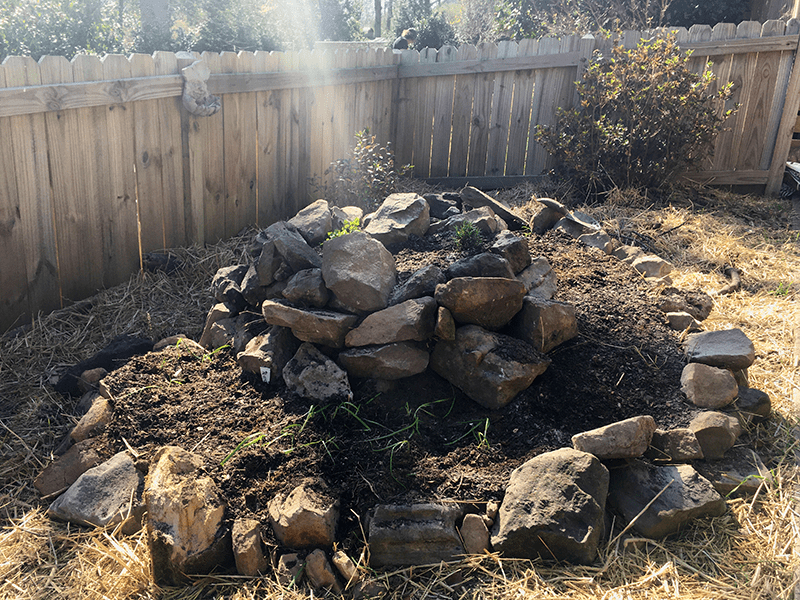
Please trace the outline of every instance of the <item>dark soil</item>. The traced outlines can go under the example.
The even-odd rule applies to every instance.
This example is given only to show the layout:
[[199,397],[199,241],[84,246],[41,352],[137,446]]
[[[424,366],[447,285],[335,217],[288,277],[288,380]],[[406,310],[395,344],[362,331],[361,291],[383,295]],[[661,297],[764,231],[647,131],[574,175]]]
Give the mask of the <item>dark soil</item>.
[[[200,453],[228,500],[231,517],[247,514],[266,520],[266,506],[275,494],[308,478],[321,479],[341,502],[340,536],[353,543],[361,537],[358,520],[374,504],[447,499],[469,502],[500,501],[512,470],[539,453],[569,445],[573,434],[636,415],[651,414],[662,429],[686,425],[696,411],[682,397],[679,380],[684,363],[677,334],[663,325],[663,314],[655,308],[656,293],[629,266],[553,232],[529,239],[532,256],[545,255],[558,274],[558,299],[576,306],[580,336],[550,352],[551,366],[508,406],[496,412],[484,409],[440,377],[430,372],[391,384],[367,380],[353,380],[354,402],[314,407],[305,399],[288,395],[280,378],[268,385],[240,369],[228,349],[200,357],[179,346],[134,359],[105,379],[114,397],[115,420],[102,439],[108,455],[125,448],[126,442],[147,456],[158,447],[170,443]],[[396,250],[400,281],[424,264],[448,265],[461,256],[451,241],[425,239]],[[246,439],[253,443],[223,460]]]

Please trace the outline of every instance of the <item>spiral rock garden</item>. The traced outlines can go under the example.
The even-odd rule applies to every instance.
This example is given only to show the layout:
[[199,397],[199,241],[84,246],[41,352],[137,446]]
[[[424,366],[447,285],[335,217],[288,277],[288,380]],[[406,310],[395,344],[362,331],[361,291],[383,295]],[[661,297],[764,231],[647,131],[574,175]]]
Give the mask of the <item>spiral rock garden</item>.
[[678,533],[688,521],[723,515],[726,495],[754,493],[770,475],[768,461],[752,443],[748,431],[771,414],[769,396],[748,386],[747,369],[756,359],[753,345],[740,330],[703,331],[712,303],[706,293],[670,288],[670,263],[638,248],[618,244],[592,218],[549,199],[539,199],[537,213],[527,221],[479,190],[467,187],[458,194],[393,194],[372,214],[318,200],[291,218],[249,236],[239,263],[218,270],[210,289],[214,299],[200,340],[177,336],[163,340],[121,339],[101,353],[69,369],[56,387],[60,393],[79,396],[77,424],[35,482],[54,519],[115,528],[121,536],[146,528],[156,584],[181,584],[194,573],[235,572],[364,596],[377,592],[370,569],[435,563],[490,551],[509,557],[592,563],[603,540],[658,539]]

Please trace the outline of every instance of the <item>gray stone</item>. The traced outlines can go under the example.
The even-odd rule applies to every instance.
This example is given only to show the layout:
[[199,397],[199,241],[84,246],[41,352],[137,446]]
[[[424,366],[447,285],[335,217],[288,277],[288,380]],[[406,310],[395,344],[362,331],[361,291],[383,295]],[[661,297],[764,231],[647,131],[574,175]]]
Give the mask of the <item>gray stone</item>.
[[177,585],[186,582],[186,575],[208,573],[215,569],[225,568],[233,563],[230,529],[225,524],[226,505],[220,492],[213,480],[207,475],[203,474],[204,464],[202,457],[174,446],[166,446],[156,452],[146,479],[144,495],[147,511],[147,529],[153,577],[156,584]]
[[136,469],[134,462],[126,452],[120,452],[108,460],[86,471],[78,477],[65,493],[58,497],[49,507],[47,513],[51,517],[82,525],[90,524],[102,527],[121,523],[136,512],[141,516],[141,489],[144,475]]
[[665,260],[655,255],[640,255],[631,262],[632,267],[646,278],[661,278],[667,276],[674,268],[672,264]]
[[354,311],[370,312],[384,308],[388,305],[388,299],[396,280],[396,268],[394,259],[382,243],[363,232],[356,232],[326,241],[323,245],[322,273],[327,287],[333,292],[340,303]]
[[577,434],[572,437],[572,444],[576,450],[592,454],[603,460],[629,458],[636,458],[642,456],[649,446],[656,427],[654,419],[648,415],[630,418],[588,431]]
[[605,504],[609,483],[609,472],[595,456],[567,448],[563,448],[534,457],[512,472],[492,535],[492,547],[506,557],[552,559],[580,563],[588,563],[596,559],[598,546],[603,533]]
[[690,314],[686,312],[667,312],[665,315],[665,319],[668,326],[673,329],[679,331],[694,330],[698,330],[700,326],[699,322]]
[[738,419],[720,412],[712,411],[705,411],[700,413],[690,422],[689,427],[695,435],[701,447],[705,460],[720,460],[728,450],[732,448],[742,431]]
[[741,416],[739,421],[744,421],[750,423],[758,423],[763,421],[769,417],[771,413],[771,401],[769,395],[762,391],[750,388],[738,387],[738,398],[733,403],[732,408]]
[[721,495],[726,496],[733,493],[754,494],[762,484],[767,485],[771,484],[773,479],[771,474],[755,451],[749,448],[739,446],[732,448],[721,460],[701,460],[694,463],[695,468],[707,479]]
[[730,330],[712,331],[689,335],[684,345],[685,351],[690,362],[701,363],[716,367],[729,369],[734,371],[748,368],[755,361],[755,354],[754,345],[741,330],[736,329]]
[[318,268],[301,270],[294,274],[287,282],[286,287],[282,290],[282,295],[291,302],[298,303],[302,305],[318,308],[324,307],[328,302],[330,294],[322,277],[322,271]]
[[693,404],[702,408],[708,408],[715,409],[724,407],[732,403],[738,394],[738,386],[732,373],[726,369],[721,369],[700,363],[690,363],[684,367],[681,376],[681,390]]
[[345,589],[348,589],[362,580],[361,572],[358,567],[343,550],[338,550],[332,554],[332,561],[337,570],[345,582]]
[[423,237],[430,226],[430,210],[427,200],[415,193],[395,193],[388,196],[374,214],[364,231],[385,245],[395,244],[404,242],[412,235]]
[[638,247],[627,245],[620,245],[612,251],[612,255],[623,262],[630,264],[639,257],[644,255],[644,252]]
[[533,259],[530,265],[517,275],[517,279],[525,285],[526,295],[543,298],[548,300],[553,298],[557,289],[557,279],[556,275],[547,259],[543,257],[538,257]]
[[284,381],[289,391],[305,398],[324,403],[343,399],[352,400],[353,395],[346,372],[318,350],[311,344],[306,342],[302,344],[292,359],[287,363],[282,371]]
[[[636,460],[625,467],[611,471],[608,502],[629,523],[638,516],[632,528],[645,537],[658,539],[674,533],[691,520],[702,517],[722,515],[726,509],[725,501],[706,479],[689,465],[655,466]],[[642,511],[652,500],[653,502],[646,510]]]
[[526,296],[523,301],[522,308],[512,321],[510,331],[514,336],[526,341],[539,351],[546,353],[578,335],[577,319],[575,307],[567,303],[531,296]]
[[553,229],[563,232],[571,237],[576,239],[585,234],[588,233],[586,226],[567,216],[561,218],[553,225]]
[[308,244],[301,234],[288,226],[286,222],[281,221],[271,224],[265,231],[274,244],[275,250],[279,253],[283,260],[289,267],[293,273],[309,268],[320,267],[321,263],[320,257]]
[[455,231],[463,222],[471,222],[481,233],[493,235],[498,231],[498,223],[494,212],[489,207],[482,207],[450,217],[443,221],[431,224],[428,233],[433,234],[439,233],[443,231]]
[[331,589],[335,594],[342,594],[342,589],[330,564],[324,551],[320,549],[316,549],[307,556],[305,567],[306,576],[313,587],[318,590],[325,589]]
[[268,384],[272,377],[280,375],[286,364],[296,352],[300,343],[292,334],[289,328],[277,326],[272,326],[269,331],[251,339],[243,351],[237,354],[237,362],[243,370],[262,376]]
[[456,327],[455,322],[449,310],[442,306],[438,307],[436,324],[434,334],[439,339],[452,341],[455,340],[455,335]]
[[658,302],[658,308],[665,313],[678,312],[688,313],[698,321],[702,321],[706,319],[710,313],[713,307],[713,299],[707,294],[702,292],[681,290],[671,287],[663,290],[662,294]]
[[461,513],[460,509],[452,505],[416,504],[414,505],[378,505],[369,523],[368,534],[371,567],[420,565],[452,560],[465,552],[457,533],[455,523]]
[[500,218],[514,230],[518,230],[523,229],[526,225],[525,221],[513,213],[509,207],[474,187],[470,186],[465,186],[460,192],[463,205],[474,207],[488,207]]
[[211,349],[211,340],[212,328],[215,323],[224,319],[230,319],[236,315],[236,310],[233,305],[224,303],[216,303],[210,310],[206,318],[205,327],[198,343],[202,347],[206,349]]
[[535,378],[546,370],[551,361],[524,342],[504,335],[490,332],[478,326],[470,325],[456,329],[456,338],[452,341],[442,340],[438,341],[431,356],[430,365],[435,372],[460,389],[470,398],[489,409],[499,409],[511,402],[516,395],[529,387]]
[[426,296],[433,296],[437,285],[446,282],[447,279],[444,273],[439,267],[432,265],[428,265],[414,272],[403,284],[399,286],[392,292],[389,303],[393,305],[403,302],[410,299]]
[[514,278],[514,272],[511,266],[507,260],[498,254],[488,252],[478,254],[466,257],[457,261],[448,267],[445,272],[447,278],[450,279],[462,277],[498,277],[512,279]]
[[687,428],[678,428],[670,430],[664,430],[656,429],[650,443],[650,447],[646,453],[646,457],[656,462],[685,463],[703,458],[703,453],[699,443],[693,431]]
[[507,324],[522,307],[525,290],[524,284],[514,279],[491,277],[459,277],[437,286],[435,294],[436,301],[450,311],[456,322],[473,324],[490,329],[498,329]]
[[586,233],[579,235],[577,239],[582,243],[587,246],[598,249],[607,254],[611,254],[614,248],[614,243],[611,237],[604,231],[600,231],[598,232]]
[[350,347],[392,343],[409,340],[422,341],[426,340],[432,336],[435,326],[437,310],[437,304],[433,297],[428,296],[420,298],[408,300],[404,302],[373,313],[367,316],[360,325],[348,333],[345,339],[345,345]]
[[74,483],[81,475],[101,462],[100,455],[93,449],[93,440],[85,440],[75,444],[64,454],[44,468],[34,480],[34,486],[42,496],[50,496],[64,491]]
[[276,537],[280,543],[289,548],[299,550],[330,547],[336,541],[336,527],[339,515],[339,501],[329,496],[323,483],[309,481],[297,486],[287,494],[275,496],[269,503],[268,509],[270,524]]
[[259,306],[262,301],[267,298],[267,286],[263,286],[260,282],[260,277],[257,272],[255,265],[251,265],[248,270],[240,286],[242,295],[249,306]]
[[465,514],[460,530],[461,538],[463,540],[464,550],[466,554],[484,554],[489,548],[490,537],[489,531],[483,518],[476,514]]
[[255,267],[260,286],[268,286],[272,284],[276,281],[276,276],[282,268],[285,263],[283,258],[276,248],[274,240],[267,238],[265,242],[262,246]]
[[295,337],[303,341],[339,348],[344,346],[345,336],[359,320],[357,316],[344,314],[326,310],[310,309],[304,310],[293,307],[282,301],[265,300],[262,305],[262,313],[267,323],[289,328]]
[[319,199],[309,205],[301,210],[287,222],[293,226],[309,245],[313,246],[322,243],[332,229],[332,220],[330,208],[328,202],[323,199]]
[[339,354],[339,361],[350,376],[365,378],[372,378],[388,380],[394,380],[412,376],[424,372],[429,364],[429,355],[426,350],[408,342],[398,342],[385,345],[360,347],[344,351]]
[[346,222],[352,222],[357,220],[361,225],[364,215],[363,211],[360,207],[352,206],[343,207],[331,206],[330,209],[332,220],[332,230],[338,230],[343,228]]
[[267,573],[268,565],[262,546],[262,539],[261,523],[254,519],[237,518],[234,522],[232,528],[232,547],[237,571],[240,575],[252,577]]
[[212,279],[211,288],[212,293],[218,303],[225,303],[235,307],[237,312],[243,308],[246,303],[241,293],[241,284],[249,268],[248,265],[234,265],[236,266],[221,267],[216,273]]
[[304,564],[299,558],[298,553],[289,553],[280,555],[276,569],[276,576],[279,583],[285,587],[293,586],[297,587],[302,577]]
[[422,195],[428,203],[430,208],[430,217],[441,220],[444,219],[451,215],[446,213],[454,208],[456,212],[460,212],[459,207],[460,196],[457,200],[449,196],[457,196],[454,194],[449,194],[446,198],[444,194],[438,194],[430,193]]
[[542,205],[530,221],[531,230],[535,233],[541,235],[553,228],[556,223],[563,217],[563,213],[554,208]]
[[236,322],[236,317],[221,319],[212,324],[209,331],[209,335],[207,341],[209,350],[213,350],[228,346],[232,347],[234,344],[234,340],[237,334]]
[[514,274],[518,274],[529,265],[531,264],[531,257],[526,239],[518,237],[508,230],[504,230],[498,233],[490,249],[491,253],[495,253],[507,260]]
[[109,400],[100,396],[96,396],[93,401],[90,408],[81,418],[70,432],[70,439],[75,443],[82,441],[100,434],[111,421],[113,416],[113,412]]

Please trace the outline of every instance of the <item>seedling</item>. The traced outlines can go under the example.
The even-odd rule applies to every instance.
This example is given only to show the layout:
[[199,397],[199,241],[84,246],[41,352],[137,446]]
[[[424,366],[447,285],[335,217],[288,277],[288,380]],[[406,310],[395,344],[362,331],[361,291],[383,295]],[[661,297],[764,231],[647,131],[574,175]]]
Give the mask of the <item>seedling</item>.
[[482,245],[482,240],[480,232],[472,222],[468,221],[463,221],[455,226],[456,245],[459,250],[466,251],[478,248]]
[[332,231],[328,233],[327,240],[333,239],[342,236],[347,235],[356,231],[360,229],[360,218],[354,218],[356,219],[344,221],[343,226],[339,229]]

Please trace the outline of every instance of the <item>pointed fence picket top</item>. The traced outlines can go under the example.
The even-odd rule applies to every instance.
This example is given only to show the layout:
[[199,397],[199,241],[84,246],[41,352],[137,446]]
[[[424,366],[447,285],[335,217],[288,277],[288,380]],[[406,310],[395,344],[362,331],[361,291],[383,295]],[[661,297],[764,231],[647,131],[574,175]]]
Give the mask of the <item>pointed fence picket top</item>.
[[[415,175],[451,185],[512,182],[544,172],[555,164],[534,138],[537,126],[555,124],[558,110],[577,103],[576,83],[595,50],[608,51],[611,39],[568,37],[394,52],[386,47],[339,45],[302,52],[169,53],[123,56],[30,59],[10,56],[0,66],[0,134],[4,140],[0,155],[0,331],[27,322],[37,314],[83,298],[126,279],[140,267],[140,253],[195,243],[212,243],[289,216],[318,197],[332,181],[328,167],[351,152],[356,131],[368,130],[380,145],[392,144],[397,165],[413,164]],[[695,70],[712,69],[720,82],[732,81],[740,109],[717,140],[715,155],[686,177],[706,183],[763,185],[772,194],[779,188],[800,105],[800,68],[795,68],[800,22],[773,21],[677,28],[678,45],[694,51],[690,63]],[[182,68],[202,59],[209,68],[208,92],[221,98],[222,110],[210,117],[193,116],[182,107]],[[622,42],[630,48],[657,31],[621,32]]]

